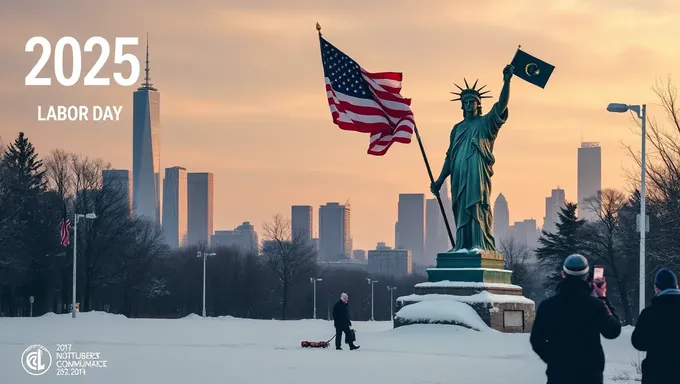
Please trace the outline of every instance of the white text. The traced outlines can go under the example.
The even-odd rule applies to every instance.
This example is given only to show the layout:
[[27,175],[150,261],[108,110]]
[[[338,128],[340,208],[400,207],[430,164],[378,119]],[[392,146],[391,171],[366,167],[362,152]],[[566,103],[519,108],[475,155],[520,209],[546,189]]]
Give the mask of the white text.
[[123,106],[92,106],[91,108],[87,106],[64,106],[60,105],[58,106],[49,106],[45,108],[38,106],[38,121],[119,121]]
[[[54,48],[54,74],[58,83],[63,86],[69,87],[75,85],[80,79],[82,72],[82,54],[79,42],[71,36],[65,36],[58,40]],[[130,76],[125,78],[121,72],[115,72],[112,77],[119,86],[130,86],[136,83],[140,75],[140,63],[137,57],[131,53],[124,53],[124,47],[131,45],[138,45],[138,37],[116,37],[114,49],[114,64],[122,64],[126,62],[130,65]],[[94,52],[95,46],[101,47],[101,52],[98,59],[85,76],[83,84],[87,86],[110,86],[110,79],[106,77],[97,77],[109,58],[111,49],[107,40],[99,35],[88,39],[85,43],[83,51],[88,52]],[[25,86],[51,86],[51,77],[45,77],[39,78],[38,76],[49,60],[52,50],[50,42],[43,36],[35,36],[26,41],[25,52],[33,52],[37,45],[42,46],[42,53],[37,62],[25,78]],[[64,52],[66,46],[69,46],[72,54],[72,74],[64,74]]]

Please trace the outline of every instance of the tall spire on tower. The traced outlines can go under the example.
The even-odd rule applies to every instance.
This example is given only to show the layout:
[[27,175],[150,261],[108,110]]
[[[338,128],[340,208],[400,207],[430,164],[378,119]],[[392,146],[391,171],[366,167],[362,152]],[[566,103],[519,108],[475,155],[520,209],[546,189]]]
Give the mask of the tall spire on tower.
[[150,82],[149,71],[150,73],[149,62],[149,44],[148,33],[147,31],[146,42],[146,46],[145,77],[144,82],[140,88],[137,89],[140,90],[148,90],[157,91]]

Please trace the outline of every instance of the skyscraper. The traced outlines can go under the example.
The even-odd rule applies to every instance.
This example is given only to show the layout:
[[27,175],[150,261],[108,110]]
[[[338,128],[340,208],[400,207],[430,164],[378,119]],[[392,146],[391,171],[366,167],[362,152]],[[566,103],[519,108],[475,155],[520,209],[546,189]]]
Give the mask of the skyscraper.
[[425,194],[399,194],[398,208],[397,237],[395,240],[395,248],[403,248],[411,251],[414,264],[421,265],[431,265],[433,261],[431,257],[425,258],[424,252],[425,222]]
[[303,237],[306,240],[311,241],[314,234],[313,221],[313,210],[312,206],[295,205],[291,207],[291,235]]
[[213,231],[213,209],[214,205],[213,183],[214,179],[212,173],[189,173],[187,177],[188,183],[188,244],[209,246]]
[[382,246],[374,250],[369,250],[367,258],[368,262],[368,273],[372,276],[387,276],[399,278],[412,274],[413,264],[411,251],[404,249],[392,249],[386,246]]
[[545,215],[542,230],[548,233],[554,233],[558,230],[556,224],[557,224],[559,220],[559,213],[561,209],[565,206],[565,199],[566,201],[565,190],[558,188],[551,190],[551,197],[546,197],[545,210]]
[[319,207],[319,258],[323,261],[336,261],[351,257],[351,247],[350,240],[351,236],[350,225],[350,209],[349,205],[341,205],[335,201]]
[[508,203],[504,195],[500,193],[495,201],[493,211],[493,220],[492,233],[494,237],[496,246],[497,249],[501,247],[502,241],[509,240],[510,234],[510,227],[509,208]]
[[120,198],[121,200],[126,202],[128,213],[131,214],[132,210],[132,179],[129,170],[115,169],[102,170],[102,189],[109,191],[113,198]]
[[136,215],[140,217],[144,216],[160,225],[160,222],[160,139],[160,95],[150,82],[149,71],[149,53],[147,40],[145,78],[145,82],[133,93],[133,204]]
[[599,207],[593,207],[591,203],[587,202],[587,199],[597,197],[602,187],[601,183],[601,148],[598,142],[582,142],[580,148],[578,148],[577,183],[578,197],[578,217],[587,220],[594,220],[598,217],[596,211]]
[[167,244],[172,248],[184,247],[187,243],[188,222],[187,199],[187,176],[186,169],[182,167],[177,166],[165,169],[165,176],[163,186],[164,191],[163,204],[163,219],[162,226]]
[[517,245],[525,245],[531,249],[535,249],[538,245],[538,240],[540,236],[540,232],[537,227],[536,219],[525,219],[520,222],[515,222],[510,228],[510,235]]
[[244,252],[253,253],[258,253],[259,245],[258,235],[253,226],[250,222],[244,222],[232,231],[216,231],[211,237],[211,247],[219,247],[223,246],[226,247],[233,246]]

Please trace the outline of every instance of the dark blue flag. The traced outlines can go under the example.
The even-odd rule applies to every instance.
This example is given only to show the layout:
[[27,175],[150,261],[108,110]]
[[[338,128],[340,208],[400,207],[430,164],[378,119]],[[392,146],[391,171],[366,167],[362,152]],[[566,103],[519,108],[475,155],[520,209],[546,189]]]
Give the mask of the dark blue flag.
[[514,67],[514,74],[518,77],[541,88],[544,88],[548,81],[555,67],[554,66],[527,53],[518,48],[518,49],[511,63]]

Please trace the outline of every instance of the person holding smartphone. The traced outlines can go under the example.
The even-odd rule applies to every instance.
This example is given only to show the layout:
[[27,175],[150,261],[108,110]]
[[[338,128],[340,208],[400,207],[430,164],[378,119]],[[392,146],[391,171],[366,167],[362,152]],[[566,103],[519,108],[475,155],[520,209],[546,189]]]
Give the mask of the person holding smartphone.
[[680,291],[677,277],[670,269],[664,268],[657,272],[654,285],[656,295],[651,299],[651,305],[643,310],[640,314],[631,337],[632,345],[636,350],[648,352],[641,365],[642,379],[642,384],[650,384],[678,382],[677,363],[680,359],[680,326]]
[[566,258],[561,273],[563,279],[558,286],[556,295],[541,302],[536,312],[530,338],[532,348],[539,358],[547,364],[546,374],[548,384],[603,384],[603,373],[605,365],[605,358],[601,343],[600,335],[608,339],[615,339],[621,334],[621,323],[613,308],[606,297],[606,282],[603,275],[598,277],[597,282],[589,278],[590,268],[587,260],[583,255],[575,254]]

